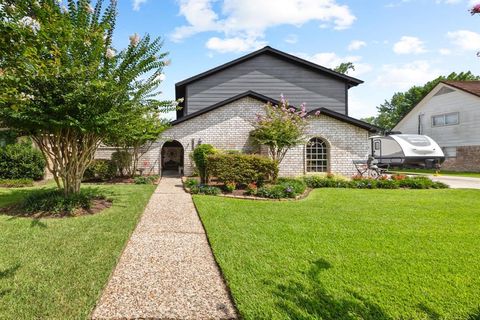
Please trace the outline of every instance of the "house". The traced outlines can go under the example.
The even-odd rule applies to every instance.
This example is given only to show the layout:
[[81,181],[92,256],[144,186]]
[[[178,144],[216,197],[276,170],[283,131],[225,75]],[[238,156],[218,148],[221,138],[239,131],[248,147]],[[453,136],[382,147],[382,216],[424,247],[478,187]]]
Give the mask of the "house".
[[480,81],[442,81],[427,95],[392,129],[404,133],[421,134],[429,136],[438,143],[444,152],[446,159],[442,169],[464,171],[480,171]]
[[371,133],[377,131],[377,127],[348,116],[348,90],[352,87],[359,85],[362,81],[326,68],[267,46],[259,50],[180,82],[176,84],[176,99],[185,98],[177,114],[177,118],[163,134],[162,141],[158,141],[144,156],[139,164],[151,171],[157,172],[163,169],[182,169],[186,175],[193,174],[194,167],[190,154],[196,146],[202,143],[210,144],[219,149],[266,154],[266,150],[253,145],[249,137],[253,122],[258,114],[264,113],[264,107],[267,102],[278,104],[277,100],[282,93],[287,97],[291,105],[298,106],[305,101],[308,112],[321,114],[310,119],[307,132],[308,140],[305,145],[300,145],[288,151],[280,167],[280,176],[296,176],[308,173],[331,172],[350,176],[356,172],[351,160],[366,159],[369,149],[368,138]]

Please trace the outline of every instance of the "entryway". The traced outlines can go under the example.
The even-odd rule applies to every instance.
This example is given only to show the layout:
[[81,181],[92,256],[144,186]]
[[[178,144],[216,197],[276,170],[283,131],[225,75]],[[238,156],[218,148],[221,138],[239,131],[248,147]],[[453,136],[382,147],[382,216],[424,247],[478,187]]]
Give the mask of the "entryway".
[[161,153],[161,161],[162,171],[174,171],[180,173],[182,173],[184,165],[184,149],[181,143],[175,140],[165,142],[162,148]]

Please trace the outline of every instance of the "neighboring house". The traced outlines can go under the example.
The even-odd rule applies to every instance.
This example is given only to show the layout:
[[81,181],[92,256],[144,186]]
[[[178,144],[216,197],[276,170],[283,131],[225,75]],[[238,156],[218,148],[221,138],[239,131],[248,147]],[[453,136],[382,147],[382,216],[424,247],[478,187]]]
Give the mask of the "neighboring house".
[[[268,101],[276,105],[281,94],[285,95],[291,105],[298,106],[305,101],[307,110],[312,114],[320,110],[320,115],[309,120],[307,134],[308,142],[288,151],[280,167],[280,176],[296,176],[308,173],[329,172],[351,175],[356,172],[351,160],[366,159],[369,150],[368,137],[379,128],[348,116],[348,88],[359,85],[362,81],[339,73],[269,47],[267,47],[180,82],[176,84],[176,99],[184,98],[176,120],[172,122],[172,127],[165,131],[161,140],[153,146],[139,164],[153,172],[182,167],[186,175],[192,174],[194,167],[190,154],[196,146],[202,143],[210,144],[219,149],[266,154],[266,149],[253,146],[249,134],[257,114],[265,113],[264,106]],[[108,150],[100,150],[97,157],[108,157]]]
[[441,168],[446,169],[464,171],[480,171],[480,81],[442,81],[426,96],[394,127],[393,131],[399,131],[403,133],[423,134],[429,136],[441,146],[447,159]]

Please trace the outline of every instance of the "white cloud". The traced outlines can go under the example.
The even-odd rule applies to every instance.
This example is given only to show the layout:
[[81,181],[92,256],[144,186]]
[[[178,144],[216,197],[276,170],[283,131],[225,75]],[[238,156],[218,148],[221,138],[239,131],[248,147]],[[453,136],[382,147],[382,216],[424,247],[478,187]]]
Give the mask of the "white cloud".
[[295,34],[289,34],[285,39],[284,41],[290,44],[294,44],[298,42],[298,36]]
[[393,51],[397,54],[418,54],[426,52],[425,48],[424,47],[423,41],[416,37],[407,36],[403,36],[398,42],[394,44],[393,49]]
[[437,77],[442,74],[441,70],[435,69],[426,61],[416,61],[401,65],[386,65],[382,66],[382,72],[376,79],[374,82],[377,86],[395,88],[395,90],[405,90],[414,85],[421,85]]
[[447,48],[441,48],[440,50],[439,48],[439,53],[442,55],[447,56],[445,55],[449,55],[451,54],[451,50]]
[[348,46],[348,50],[351,51],[358,50],[367,45],[366,42],[359,40],[353,40]]
[[[292,25],[298,27],[308,22],[316,21],[323,25],[327,25],[339,30],[349,28],[357,18],[351,12],[348,6],[337,4],[335,0],[214,0],[177,0],[180,7],[180,15],[185,17],[187,24],[176,28],[171,36],[174,41],[180,41],[195,34],[205,32],[211,32],[224,33],[224,41],[241,38],[252,42],[261,41],[265,36],[265,31],[269,28],[281,25]],[[214,11],[214,4],[221,10]]]
[[460,30],[456,31],[447,33],[447,37],[451,40],[452,43],[461,49],[471,51],[480,50],[480,34],[472,31],[466,30]]
[[372,71],[373,67],[369,64],[361,62],[362,57],[358,56],[351,56],[339,57],[336,53],[332,52],[325,52],[323,53],[319,53],[312,55],[298,54],[303,58],[325,67],[333,69],[339,65],[344,62],[352,62],[354,66],[355,70],[349,71],[348,75],[355,77]]
[[133,5],[133,10],[138,11],[140,10],[141,5],[147,2],[147,0],[134,0],[132,1]]
[[208,49],[216,51],[221,53],[236,52],[240,52],[251,51],[259,48],[266,45],[266,43],[261,41],[257,41],[254,39],[246,39],[238,37],[221,39],[217,37],[212,37],[207,41],[206,46]]

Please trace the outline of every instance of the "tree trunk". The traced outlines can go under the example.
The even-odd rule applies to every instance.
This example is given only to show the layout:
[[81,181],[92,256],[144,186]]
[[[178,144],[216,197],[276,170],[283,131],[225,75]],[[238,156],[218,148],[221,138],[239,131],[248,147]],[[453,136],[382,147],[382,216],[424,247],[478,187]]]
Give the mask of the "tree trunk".
[[80,193],[81,181],[86,168],[92,161],[100,142],[100,138],[93,134],[88,134],[76,132],[69,129],[61,129],[53,133],[45,134],[41,133],[33,136],[32,137],[42,152],[47,161],[47,168],[52,174],[57,185],[58,189],[62,190],[65,196]]

